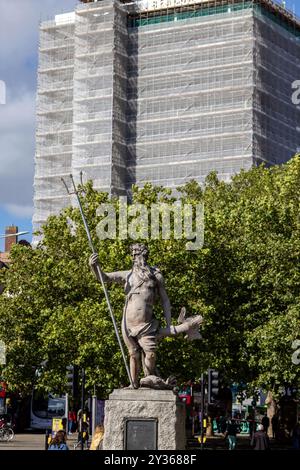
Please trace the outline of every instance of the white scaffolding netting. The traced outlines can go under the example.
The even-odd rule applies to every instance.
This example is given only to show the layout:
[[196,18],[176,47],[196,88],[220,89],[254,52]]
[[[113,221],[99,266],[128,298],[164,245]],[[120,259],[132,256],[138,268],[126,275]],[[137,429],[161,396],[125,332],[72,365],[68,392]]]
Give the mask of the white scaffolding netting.
[[291,83],[300,76],[300,60],[299,23],[270,1],[222,0],[208,1],[150,0],[145,4],[120,0],[104,0],[78,5],[75,13],[56,17],[55,21],[41,23],[37,108],[37,125],[34,227],[38,228],[52,214],[57,213],[70,202],[60,179],[72,172],[76,179],[82,170],[86,178],[92,179],[96,188],[115,194],[127,194],[133,183],[141,185],[148,181],[169,187],[175,187],[193,178],[202,183],[210,170],[217,170],[220,177],[226,180],[241,169],[263,161],[269,164],[280,163],[291,157],[299,146],[299,108],[291,102]]

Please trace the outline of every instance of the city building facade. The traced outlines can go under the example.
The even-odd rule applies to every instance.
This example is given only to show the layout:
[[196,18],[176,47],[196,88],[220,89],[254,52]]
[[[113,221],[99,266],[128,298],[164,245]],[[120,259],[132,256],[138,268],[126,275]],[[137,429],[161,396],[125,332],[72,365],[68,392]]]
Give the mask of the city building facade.
[[54,20],[41,23],[38,79],[34,209],[33,226],[37,230],[50,214],[56,214],[71,202],[60,180],[72,173],[77,181],[82,170],[85,179],[93,179],[95,188],[117,195],[128,195],[133,183],[142,186],[147,182],[174,188],[193,178],[202,184],[209,171],[216,170],[221,179],[228,181],[234,173],[260,163],[270,165],[283,163],[295,154],[300,144],[300,109],[292,101],[292,83],[300,77],[300,21],[277,2],[269,0],[100,0],[80,2],[74,12],[56,16]]

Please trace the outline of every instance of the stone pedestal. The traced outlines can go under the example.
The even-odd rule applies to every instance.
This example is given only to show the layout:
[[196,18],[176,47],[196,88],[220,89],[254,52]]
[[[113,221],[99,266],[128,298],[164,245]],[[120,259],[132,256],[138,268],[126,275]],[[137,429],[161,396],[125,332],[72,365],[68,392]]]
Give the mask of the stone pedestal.
[[105,418],[104,427],[105,431],[103,445],[103,449],[108,450],[132,450],[139,446],[139,450],[184,450],[186,445],[185,426],[185,406],[171,390],[158,390],[143,388],[137,390],[131,389],[115,389],[105,404]]

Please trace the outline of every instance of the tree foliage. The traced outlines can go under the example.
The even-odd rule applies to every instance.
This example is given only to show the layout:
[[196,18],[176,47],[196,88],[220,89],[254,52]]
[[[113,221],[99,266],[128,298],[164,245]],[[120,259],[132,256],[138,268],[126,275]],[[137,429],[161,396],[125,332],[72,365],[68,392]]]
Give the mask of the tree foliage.
[[[300,274],[299,267],[300,245],[299,193],[300,187],[300,158],[296,157],[285,165],[268,168],[262,166],[237,174],[230,183],[221,182],[214,173],[210,174],[203,189],[193,181],[180,188],[179,196],[183,203],[196,204],[203,201],[205,212],[205,239],[203,248],[195,251],[186,251],[185,240],[147,240],[150,252],[149,263],[159,267],[165,278],[175,323],[181,307],[186,306],[189,315],[202,314],[205,320],[202,330],[203,339],[189,344],[184,338],[166,339],[160,343],[158,351],[158,366],[163,376],[174,374],[181,380],[197,377],[208,367],[218,368],[227,382],[242,382],[253,388],[259,387],[277,392],[283,384],[299,384],[299,367],[292,363],[292,340],[299,339],[300,321]],[[35,384],[48,390],[64,390],[67,364],[76,364],[86,369],[87,388],[92,389],[95,385],[104,398],[111,389],[128,382],[101,287],[91,274],[88,264],[90,251],[78,209],[68,208],[58,216],[51,216],[43,228],[43,243],[36,249],[18,246],[12,249],[10,269],[1,273],[0,281],[5,283],[6,289],[0,300],[0,336],[7,345],[7,364],[2,373],[12,388],[27,391]],[[101,218],[95,214],[100,204],[108,201],[108,195],[93,190],[92,183],[87,183],[82,201],[103,270],[107,272],[130,268],[131,261],[128,249],[132,239],[97,240],[96,227]],[[151,203],[164,202],[170,205],[175,199],[168,190],[147,184],[144,188],[133,188],[133,201],[150,207]],[[125,297],[121,287],[111,284],[109,293],[118,324],[120,324]],[[76,234],[70,228],[70,219],[76,224]],[[158,304],[156,314],[163,321],[161,310]],[[117,200],[113,201],[118,212]]]

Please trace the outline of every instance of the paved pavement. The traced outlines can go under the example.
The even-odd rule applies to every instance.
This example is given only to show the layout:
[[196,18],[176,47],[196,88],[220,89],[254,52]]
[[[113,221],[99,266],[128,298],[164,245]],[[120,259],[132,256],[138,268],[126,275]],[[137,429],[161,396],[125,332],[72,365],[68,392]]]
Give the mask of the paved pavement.
[[[16,434],[13,440],[9,442],[0,441],[0,451],[5,450],[45,450],[45,434],[41,433],[26,433],[22,434]],[[74,443],[78,442],[77,441],[77,434],[71,435],[73,436],[68,436],[68,440],[67,442],[70,450],[73,450]]]
[[[228,450],[228,441],[222,435],[218,434],[212,437],[208,437],[206,442],[204,445],[204,449],[211,450]],[[250,445],[250,439],[249,435],[241,435],[241,434],[237,436],[237,443],[236,450],[252,450],[252,447]],[[291,450],[291,445],[287,444],[283,444],[277,443],[274,439],[270,439],[270,446],[271,450]],[[200,444],[196,438],[188,439],[188,449],[192,450],[193,449],[200,449]]]
[[[45,434],[29,433],[24,434],[16,434],[13,441],[9,442],[0,442],[0,450],[45,450]],[[220,435],[209,437],[204,445],[204,450],[228,450],[228,442]],[[245,435],[238,435],[236,450],[251,450],[249,436]],[[279,445],[273,440],[271,440],[271,449],[278,450],[291,450],[291,445]],[[188,444],[188,450],[196,450],[200,449],[200,445],[197,439],[189,439]],[[77,441],[77,433],[69,437],[67,442],[70,450],[74,450],[74,445]],[[81,449],[79,445],[78,450]]]
[[9,442],[0,441],[0,451],[5,450],[43,450],[45,447],[45,434],[16,434],[13,440]]

